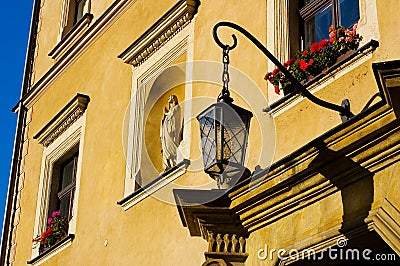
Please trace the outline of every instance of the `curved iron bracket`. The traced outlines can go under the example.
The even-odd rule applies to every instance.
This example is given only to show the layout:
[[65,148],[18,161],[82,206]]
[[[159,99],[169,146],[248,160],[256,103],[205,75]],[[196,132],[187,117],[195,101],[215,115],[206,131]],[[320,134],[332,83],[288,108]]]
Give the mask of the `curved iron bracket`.
[[233,45],[230,46],[222,43],[218,37],[217,33],[218,27],[229,27],[234,29],[238,31],[248,38],[252,43],[256,45],[258,49],[262,51],[283,73],[290,81],[294,87],[294,93],[298,93],[307,98],[314,103],[323,107],[329,109],[339,112],[343,122],[348,120],[355,115],[350,111],[349,103],[347,99],[342,102],[346,102],[346,104],[342,103],[342,106],[331,103],[323,100],[316,97],[312,94],[296,79],[293,76],[279,61],[279,60],[272,55],[264,45],[260,42],[251,34],[247,30],[236,24],[231,22],[223,21],[216,24],[213,29],[213,37],[215,41],[222,49],[227,49],[229,46],[229,50],[234,49],[237,45],[237,37],[232,33]]

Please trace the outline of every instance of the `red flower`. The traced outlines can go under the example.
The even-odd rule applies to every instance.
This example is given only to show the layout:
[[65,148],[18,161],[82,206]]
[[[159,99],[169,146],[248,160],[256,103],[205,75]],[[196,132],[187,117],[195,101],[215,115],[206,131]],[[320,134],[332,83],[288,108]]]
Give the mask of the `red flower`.
[[272,75],[275,76],[279,70],[280,69],[276,68],[272,71]]
[[284,63],[283,66],[286,68],[290,66],[293,62],[293,61],[294,60],[290,59]]
[[328,46],[329,42],[329,40],[325,39],[321,40],[319,43],[319,47],[322,49]]
[[308,54],[308,50],[304,50],[302,53],[302,55],[307,55]]
[[276,94],[280,94],[279,86],[275,86],[275,92]]
[[334,26],[332,25],[330,25],[329,30],[329,32],[332,32],[334,30]]
[[332,33],[331,31],[329,35],[330,39],[330,42],[333,43],[336,39],[336,31],[332,31]]
[[352,40],[352,37],[345,37],[345,41],[346,43],[351,42],[352,42],[353,38]]
[[316,53],[320,51],[321,49],[318,43],[312,43],[311,47],[310,49],[312,53]]
[[306,60],[301,60],[300,63],[300,69],[304,71],[306,70],[307,66],[306,62],[304,61]]
[[305,60],[301,60],[300,62],[300,66],[301,70],[306,71],[307,68],[313,64],[313,59],[310,59],[307,63]]

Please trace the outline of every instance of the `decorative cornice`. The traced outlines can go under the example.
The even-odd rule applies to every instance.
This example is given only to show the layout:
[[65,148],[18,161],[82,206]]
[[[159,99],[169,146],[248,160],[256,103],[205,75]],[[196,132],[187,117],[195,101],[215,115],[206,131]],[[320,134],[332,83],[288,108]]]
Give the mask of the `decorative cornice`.
[[385,199],[381,207],[373,211],[366,220],[368,224],[368,229],[376,231],[391,248],[400,256],[400,223],[399,225],[400,211],[387,199]]
[[200,0],[180,0],[177,4],[166,13],[124,51],[117,57],[121,58],[126,63],[136,66],[140,65],[142,63],[174,36],[186,26],[197,12],[197,9],[200,4]]
[[40,143],[46,147],[49,145],[79,118],[82,116],[85,111],[90,100],[89,96],[81,94],[77,94],[58,114],[37,133],[33,138],[38,140]]
[[183,225],[188,228],[191,236],[201,236],[206,240],[210,239],[210,233],[213,233],[216,237],[219,233],[223,235],[227,234],[247,237],[248,234],[245,228],[241,225],[239,216],[230,209],[231,200],[228,196],[225,190],[218,189],[206,190],[175,189],[173,192],[178,209]]
[[83,15],[83,16],[56,46],[48,55],[52,57],[52,59],[57,59],[64,54],[67,50],[67,49],[71,47],[88,27],[93,18],[92,14],[87,13]]

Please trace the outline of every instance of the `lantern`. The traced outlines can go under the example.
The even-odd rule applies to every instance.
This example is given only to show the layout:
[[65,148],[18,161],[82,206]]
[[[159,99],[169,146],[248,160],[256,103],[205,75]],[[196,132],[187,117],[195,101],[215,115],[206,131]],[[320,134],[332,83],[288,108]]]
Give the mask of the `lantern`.
[[198,115],[197,118],[200,124],[201,144],[204,167],[204,171],[217,181],[219,187],[222,184],[231,184],[241,178],[246,168],[244,166],[245,156],[248,138],[248,132],[252,116],[251,112],[232,103],[233,100],[229,97],[219,98],[218,102],[212,105]]

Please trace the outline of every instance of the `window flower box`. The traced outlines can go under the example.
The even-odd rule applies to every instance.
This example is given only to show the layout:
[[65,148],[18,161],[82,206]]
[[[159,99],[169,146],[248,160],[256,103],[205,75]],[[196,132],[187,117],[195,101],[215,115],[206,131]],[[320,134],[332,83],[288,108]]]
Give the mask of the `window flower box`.
[[[355,53],[362,38],[359,34],[356,33],[357,25],[356,23],[351,30],[345,28],[341,26],[334,28],[331,25],[330,30],[329,39],[324,39],[317,43],[312,43],[311,47],[303,50],[296,53],[295,59],[290,59],[282,65],[300,82],[305,85],[313,81],[315,77],[325,74],[336,64]],[[294,88],[289,79],[276,67],[273,71],[266,74],[265,79],[274,85],[276,94],[280,94],[281,89],[285,95],[288,95],[294,91]]]
[[53,246],[64,239],[68,234],[68,220],[61,215],[61,211],[54,211],[51,217],[48,218],[47,227],[46,231],[32,239],[32,243],[33,242],[40,245],[39,249],[39,253],[44,253]]

